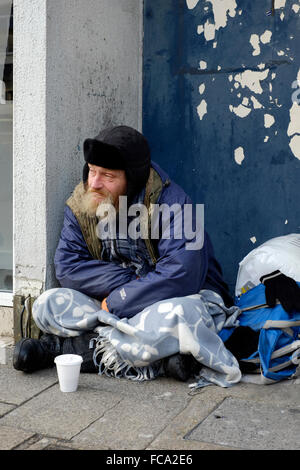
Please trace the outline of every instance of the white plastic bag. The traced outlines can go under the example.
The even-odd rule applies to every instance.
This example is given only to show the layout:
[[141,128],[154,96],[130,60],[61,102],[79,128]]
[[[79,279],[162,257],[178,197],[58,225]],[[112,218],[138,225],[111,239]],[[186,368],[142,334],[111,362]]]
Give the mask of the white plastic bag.
[[250,252],[239,264],[239,269],[236,282],[235,295],[238,296],[260,283],[260,276],[279,270],[284,274],[294,279],[295,281],[300,282],[300,234],[290,234],[288,235],[274,238],[269,240]]

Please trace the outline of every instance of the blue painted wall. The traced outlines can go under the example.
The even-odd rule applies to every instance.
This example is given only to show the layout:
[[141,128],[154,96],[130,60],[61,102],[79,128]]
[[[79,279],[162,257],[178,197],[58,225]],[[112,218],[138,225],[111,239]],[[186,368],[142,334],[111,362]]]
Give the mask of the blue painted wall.
[[[239,261],[254,248],[270,238],[300,231],[299,187],[300,177],[300,4],[298,0],[275,0],[275,8],[272,13],[273,0],[223,0],[223,6],[217,9],[217,0],[144,0],[144,54],[143,131],[150,142],[153,157],[192,198],[194,203],[205,203],[205,226],[211,237],[226,280],[234,292]],[[296,81],[299,75],[299,88]]]

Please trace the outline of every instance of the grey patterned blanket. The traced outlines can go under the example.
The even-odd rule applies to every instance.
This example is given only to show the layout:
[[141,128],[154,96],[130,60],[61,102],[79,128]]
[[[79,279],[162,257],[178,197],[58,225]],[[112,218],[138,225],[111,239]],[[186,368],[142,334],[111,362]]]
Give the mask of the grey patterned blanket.
[[64,288],[47,289],[33,304],[33,314],[36,324],[42,331],[64,337],[77,336],[84,331],[96,331],[94,361],[99,368],[99,374],[140,381],[153,379],[163,374],[162,367],[163,359],[179,352],[183,354],[191,354],[202,366],[200,373],[192,387],[197,388],[211,384],[228,387],[240,381],[241,373],[237,360],[226,348],[219,335],[222,329],[238,326],[239,322],[238,318],[241,312],[237,306],[226,308],[220,296],[209,290],[201,290],[199,294],[174,298],[158,302],[145,309],[130,319],[122,319],[101,309],[100,303],[76,290]]
[[161,368],[161,360],[176,353],[191,354],[202,366],[197,382],[189,385],[193,388],[197,388],[212,384],[216,384],[223,387],[228,387],[240,381],[241,373],[237,360],[225,347],[218,334],[223,328],[230,328],[238,325],[238,317],[241,311],[236,307],[226,308],[220,296],[209,290],[202,290],[199,294],[157,302],[130,319],[121,319],[104,311],[99,312],[98,320],[105,324],[96,328],[98,335],[94,356],[95,363],[99,366],[99,374],[104,374],[116,377],[125,377],[132,380],[150,380],[164,373]]

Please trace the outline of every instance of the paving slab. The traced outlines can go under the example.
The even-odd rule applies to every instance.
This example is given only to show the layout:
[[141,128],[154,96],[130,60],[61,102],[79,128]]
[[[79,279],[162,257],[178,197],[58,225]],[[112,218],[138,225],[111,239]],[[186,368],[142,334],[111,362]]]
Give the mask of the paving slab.
[[24,372],[17,371],[10,366],[1,366],[0,371],[0,401],[9,404],[19,405],[56,383],[58,381],[55,369],[47,369],[30,374],[22,373]]
[[193,397],[186,407],[174,418],[152,442],[147,449],[176,449],[187,450],[214,449],[214,450],[222,448],[221,446],[214,444],[206,443],[202,443],[185,439],[185,437],[198,423],[206,418],[217,407],[221,404],[224,398],[222,397],[211,399],[208,394],[200,394]]
[[34,434],[34,432],[30,432],[19,429],[14,428],[7,426],[0,425],[0,450],[11,450],[28,439],[30,439]]
[[[287,445],[298,446],[300,412],[299,407],[300,378],[266,386],[253,381],[243,382],[226,389],[212,385],[194,392],[189,389],[188,384],[165,378],[142,382],[137,382],[92,374],[80,374],[78,391],[74,393],[62,393],[59,388],[56,369],[52,368],[29,374],[16,371],[11,366],[1,365],[0,370],[0,441],[3,448],[34,450],[78,449],[87,450],[97,449],[128,450],[142,449],[153,450],[213,450],[252,449],[256,442],[251,436],[259,435],[258,445],[266,445],[268,449],[280,449]],[[280,433],[284,432],[286,439],[288,426],[293,435],[285,441]],[[279,412],[274,416],[274,407]]]
[[106,412],[103,416],[82,432],[72,439],[73,444],[87,445],[93,443],[97,448],[106,449],[145,449],[168,424],[169,422],[185,408],[188,402],[188,395],[179,397],[165,393],[143,399],[145,400],[136,400],[134,396],[131,398],[126,397],[122,399],[118,405]]
[[230,397],[245,399],[250,401],[257,402],[284,404],[291,404],[299,405],[300,389],[300,383],[295,380],[285,380],[278,383],[267,385],[259,385],[248,383],[240,383],[228,388],[224,388],[216,386],[209,386],[201,389],[193,396],[201,396],[206,400],[218,400]]
[[120,399],[118,395],[105,392],[100,393],[83,385],[79,385],[77,392],[71,393],[64,393],[60,391],[58,383],[10,412],[0,419],[0,425],[3,425],[20,428],[26,431],[34,431],[39,434],[46,435],[50,437],[65,439],[70,439],[91,424],[118,403]]
[[212,443],[224,446],[232,446],[240,449],[257,450],[300,450],[299,438],[300,432],[300,406],[289,407],[282,404],[268,403],[261,403],[229,397],[228,397],[206,418],[186,437],[189,440]]
[[140,382],[138,381],[128,380],[124,378],[116,378],[105,376],[100,376],[96,374],[80,374],[80,381],[90,388],[94,388],[100,391],[105,391],[111,393],[118,393],[122,396],[131,398],[131,397],[135,396],[137,400],[142,400],[146,398],[166,396],[173,397],[178,397],[191,398],[189,395],[190,390],[188,386],[188,382],[182,382],[172,379],[164,377],[160,377],[153,380]]

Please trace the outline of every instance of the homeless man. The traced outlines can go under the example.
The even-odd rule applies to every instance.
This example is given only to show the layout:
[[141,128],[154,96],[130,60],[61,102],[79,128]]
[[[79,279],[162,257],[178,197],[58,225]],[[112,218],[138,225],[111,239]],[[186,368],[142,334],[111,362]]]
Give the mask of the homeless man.
[[[162,237],[162,213],[158,216],[159,236],[154,239],[150,237],[132,237],[123,233],[128,227],[119,227],[115,236],[101,238],[101,218],[98,210],[105,204],[112,204],[118,217],[120,196],[127,196],[127,206],[143,203],[149,212],[152,204],[178,204],[181,208],[192,202],[180,186],[169,179],[166,173],[150,159],[150,150],[146,139],[138,131],[126,126],[118,126],[103,131],[93,139],[86,139],[84,143],[84,158],[83,177],[66,203],[62,231],[55,255],[56,276],[62,288],[48,289],[33,304],[33,317],[42,334],[40,339],[26,338],[17,343],[14,352],[13,365],[18,370],[29,372],[52,366],[56,355],[70,353],[80,354],[83,358],[81,372],[98,372],[100,364],[108,370],[103,339],[117,325],[121,329],[136,318],[135,331],[143,331],[141,342],[144,347],[141,358],[136,352],[136,363],[132,358],[137,339],[130,345],[123,343],[118,353],[127,368],[156,364],[156,374],[171,376],[180,380],[187,380],[204,356],[199,350],[199,341],[213,345],[209,355],[215,354],[217,364],[221,352],[237,378],[239,371],[236,359],[227,349],[218,335],[232,309],[232,302],[219,265],[214,256],[212,244],[207,233],[203,230],[202,248],[188,249],[184,232],[179,239],[171,229],[170,236]],[[173,316],[183,319],[187,312],[191,316],[189,332],[184,340],[183,328],[172,325],[159,325],[161,331],[166,331],[164,341],[155,337],[149,342],[147,338],[155,327],[151,326],[150,332],[142,329],[148,313],[153,322],[165,321]],[[198,338],[191,334],[191,321],[195,326],[200,319],[207,324]],[[171,214],[168,228],[174,229],[176,216]],[[95,351],[97,335],[102,336],[102,346]],[[110,339],[110,347],[120,341]],[[212,317],[215,308],[220,317]],[[132,323],[129,337],[134,336]],[[131,353],[131,360],[127,354],[129,348]],[[133,219],[128,216],[127,225]],[[212,363],[211,356],[206,363]]]

